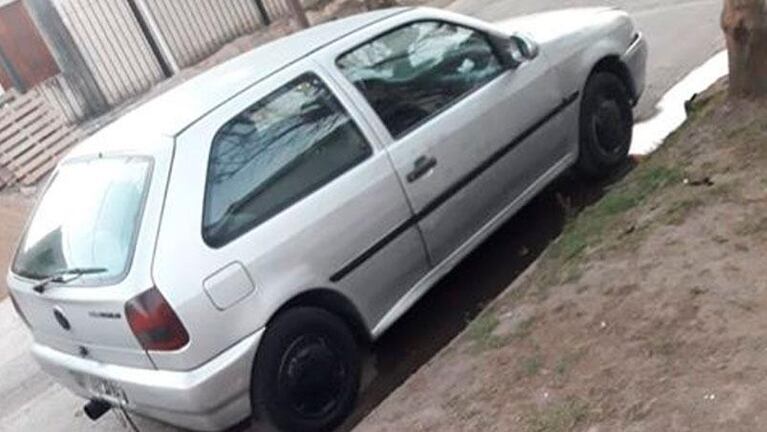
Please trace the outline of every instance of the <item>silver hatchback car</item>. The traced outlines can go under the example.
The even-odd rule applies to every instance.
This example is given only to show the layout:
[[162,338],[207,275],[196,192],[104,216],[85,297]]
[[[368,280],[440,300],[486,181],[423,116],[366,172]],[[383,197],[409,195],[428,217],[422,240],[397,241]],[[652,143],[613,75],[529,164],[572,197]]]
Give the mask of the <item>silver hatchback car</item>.
[[573,166],[591,177],[606,174],[625,160],[631,140],[632,110],[644,87],[646,44],[626,13],[609,9],[579,9],[525,17],[496,25],[434,9],[401,8],[360,15],[326,24],[273,42],[203,74],[129,113],[74,149],[56,168],[42,195],[21,242],[7,280],[15,307],[34,334],[33,354],[47,372],[88,402],[86,412],[95,419],[112,405],[193,430],[221,430],[254,415],[260,422],[289,431],[324,431],[342,422],[353,407],[360,380],[359,344],[375,340],[469,252],[563,171]]

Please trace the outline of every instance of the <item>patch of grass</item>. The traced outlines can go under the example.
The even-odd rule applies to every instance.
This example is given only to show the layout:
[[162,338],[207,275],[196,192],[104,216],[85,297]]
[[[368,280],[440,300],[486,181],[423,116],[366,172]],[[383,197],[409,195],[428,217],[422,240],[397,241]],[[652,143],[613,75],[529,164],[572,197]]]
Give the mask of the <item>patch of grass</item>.
[[567,375],[567,374],[578,361],[583,357],[584,354],[581,350],[576,352],[567,353],[558,359],[554,368],[554,371],[558,378],[561,378]]
[[536,410],[528,419],[528,432],[565,432],[571,430],[581,423],[586,420],[589,414],[589,408],[586,402],[574,398],[558,403],[550,405],[542,409]]
[[580,260],[576,259],[572,259],[566,262],[552,261],[558,263],[557,267],[556,265],[547,262],[545,265],[547,271],[541,271],[536,277],[537,283],[536,288],[532,293],[536,300],[542,301],[548,298],[550,288],[558,285],[576,283],[581,279],[585,271]]
[[666,166],[651,160],[639,166],[621,183],[615,187],[604,197],[594,205],[583,210],[580,215],[567,223],[560,238],[548,249],[536,277],[538,299],[545,298],[549,287],[578,281],[583,271],[582,262],[588,249],[606,248],[636,244],[646,232],[642,227],[636,227],[631,233],[624,235],[621,230],[625,231],[630,224],[625,219],[625,214],[647,201],[649,197],[672,185],[681,183],[685,173],[679,168]]
[[690,109],[688,113],[688,122],[697,119],[705,117],[724,102],[726,98],[726,92],[719,91],[705,95],[699,95],[693,103],[689,107]]
[[535,317],[531,317],[522,321],[518,324],[514,330],[511,335],[516,338],[521,339],[525,338],[531,334],[533,326],[535,322]]
[[527,378],[535,376],[538,374],[543,366],[543,360],[540,354],[538,352],[532,356],[523,358],[519,365],[518,378]]
[[467,334],[471,341],[476,342],[481,342],[491,337],[494,331],[500,323],[495,313],[491,312],[486,312],[481,314],[474,320],[470,323],[467,329]]
[[508,338],[496,335],[493,333],[500,323],[497,316],[492,310],[481,314],[469,324],[466,334],[472,344],[471,351],[475,353],[480,353],[492,349],[497,349],[504,345],[508,342]]
[[566,261],[578,256],[582,252],[608,228],[616,223],[616,216],[621,215],[643,203],[649,196],[666,187],[681,182],[685,175],[680,169],[663,166],[651,166],[640,166],[632,174],[629,179],[615,188],[593,206],[584,210],[580,216],[567,227],[560,240],[554,246],[551,253],[553,257]]
[[507,334],[494,334],[500,322],[495,312],[484,312],[470,323],[466,331],[466,336],[471,344],[470,351],[475,354],[500,348],[507,345],[512,341],[526,338],[531,332],[535,321],[535,317],[528,318],[521,321]]

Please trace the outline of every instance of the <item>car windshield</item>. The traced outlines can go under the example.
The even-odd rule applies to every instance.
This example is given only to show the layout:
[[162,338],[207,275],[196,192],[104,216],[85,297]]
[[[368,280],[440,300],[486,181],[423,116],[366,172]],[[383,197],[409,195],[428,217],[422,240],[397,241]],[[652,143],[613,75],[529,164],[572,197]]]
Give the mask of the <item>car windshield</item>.
[[102,281],[114,279],[124,274],[130,265],[151,169],[151,160],[140,157],[112,157],[65,163],[61,166],[42,197],[20,246],[13,266],[14,273],[26,277],[39,279],[74,269],[103,269],[90,277]]

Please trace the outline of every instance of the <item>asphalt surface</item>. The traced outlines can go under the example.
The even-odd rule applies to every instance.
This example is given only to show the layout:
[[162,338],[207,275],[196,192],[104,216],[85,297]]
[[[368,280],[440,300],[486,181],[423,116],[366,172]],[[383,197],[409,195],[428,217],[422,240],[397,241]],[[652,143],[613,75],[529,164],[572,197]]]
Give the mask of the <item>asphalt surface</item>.
[[457,0],[448,7],[452,10],[490,21],[499,21],[512,16],[570,7],[613,6],[628,11],[648,40],[650,47],[650,56],[648,66],[648,84],[646,92],[639,104],[637,114],[639,119],[645,119],[653,114],[653,108],[665,92],[692,70],[702,64],[716,53],[724,48],[724,40],[719,26],[722,1],[718,0],[492,0],[488,1],[466,0]]
[[[564,178],[544,193],[508,223],[439,284],[373,347],[367,367],[366,384],[356,413],[342,429],[348,430],[408,377],[465,328],[466,323],[525,270],[561,231],[566,219],[566,214],[594,201],[602,195],[603,187],[586,186],[570,178]],[[723,40],[718,26],[721,0],[617,0],[610,1],[570,0],[506,0],[492,1],[458,0],[450,9],[493,21],[521,14],[568,7],[607,5],[620,7],[632,13],[651,46],[647,91],[636,112],[640,119],[652,116],[654,106],[666,90],[723,47]],[[28,352],[31,339],[11,309],[9,302],[0,302],[0,432],[11,431],[119,431],[127,429],[114,414],[109,414],[97,424],[90,423],[80,412],[82,402],[51,381],[35,364]],[[144,432],[172,431],[176,429],[138,418],[137,427]]]

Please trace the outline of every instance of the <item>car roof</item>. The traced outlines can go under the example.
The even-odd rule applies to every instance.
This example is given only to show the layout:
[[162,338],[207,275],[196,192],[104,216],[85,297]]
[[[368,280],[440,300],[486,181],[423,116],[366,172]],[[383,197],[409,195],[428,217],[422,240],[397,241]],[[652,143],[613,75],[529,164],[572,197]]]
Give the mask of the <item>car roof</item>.
[[[413,8],[393,8],[364,13],[318,25],[265,44],[200,74],[137,107],[104,128],[75,149],[72,156],[93,151],[109,151],[110,147],[133,148],[140,147],[139,143],[178,135],[205,115],[230,99],[271,75],[328,45],[374,23],[404,12]],[[119,144],[129,136],[132,142]]]

